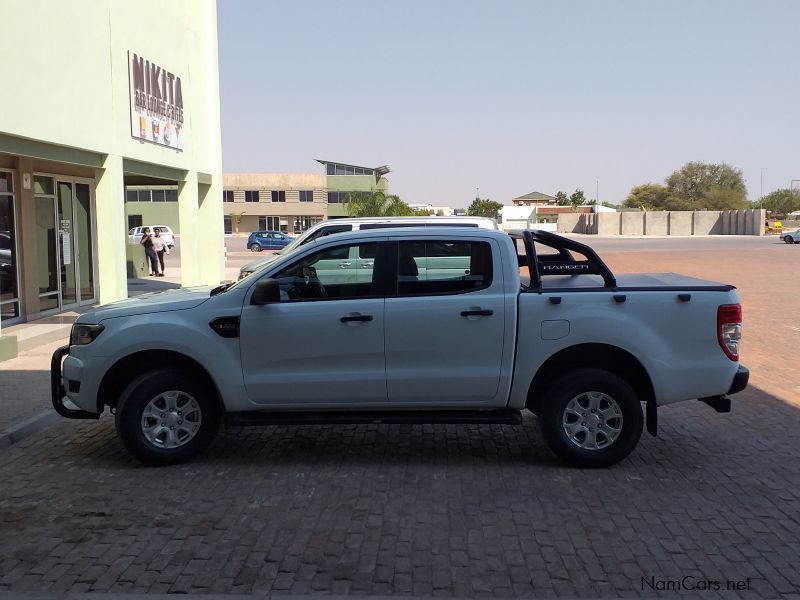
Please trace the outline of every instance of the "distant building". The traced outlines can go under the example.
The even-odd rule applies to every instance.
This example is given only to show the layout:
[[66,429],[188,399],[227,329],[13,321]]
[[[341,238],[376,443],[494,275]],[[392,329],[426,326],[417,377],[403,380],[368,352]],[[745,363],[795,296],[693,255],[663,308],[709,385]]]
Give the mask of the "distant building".
[[501,216],[501,228],[506,231],[518,229],[539,229],[556,232],[559,214],[570,213],[615,212],[613,209],[594,204],[585,204],[574,208],[568,205],[558,205],[555,197],[535,191],[513,199],[512,205],[503,207],[500,212]]
[[346,197],[352,193],[388,192],[388,181],[384,176],[391,171],[387,166],[367,167],[317,159],[323,166],[323,173],[276,173],[224,174],[223,191],[224,233],[247,232],[258,230],[274,230],[297,234],[301,233],[322,220],[348,216]]
[[534,191],[519,197],[512,199],[512,204],[515,206],[557,206],[557,199],[553,196]]
[[429,204],[409,204],[409,207],[417,211],[426,211],[434,215],[439,216],[453,216],[455,213],[455,209],[445,206],[436,206]]

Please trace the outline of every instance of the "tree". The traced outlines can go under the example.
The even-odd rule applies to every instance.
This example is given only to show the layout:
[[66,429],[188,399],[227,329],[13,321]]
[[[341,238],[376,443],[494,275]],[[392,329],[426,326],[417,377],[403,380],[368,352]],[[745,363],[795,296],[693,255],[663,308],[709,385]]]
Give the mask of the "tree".
[[617,210],[619,209],[619,205],[606,201],[601,202],[601,206]]
[[566,193],[562,191],[558,191],[555,196],[557,204],[563,206],[569,205],[570,203],[569,199]]
[[373,192],[349,192],[344,199],[347,204],[348,215],[352,217],[409,216],[413,216],[417,214],[404,202],[396,195],[387,195],[381,189]]
[[672,197],[686,202],[689,210],[694,210],[710,208],[718,210],[727,209],[737,209],[746,207],[746,188],[741,170],[724,163],[716,164],[710,164],[696,161],[686,163],[681,169],[675,171],[664,181]]
[[499,214],[500,210],[503,206],[501,203],[493,201],[487,198],[483,199],[476,197],[467,209],[467,215],[491,218],[496,220],[499,219]]
[[578,207],[585,204],[585,196],[583,190],[576,190],[569,198],[569,203],[572,207],[573,211],[577,212]]
[[793,192],[786,188],[782,188],[774,191],[764,197],[762,202],[756,201],[751,203],[752,207],[757,209],[761,205],[765,209],[771,212],[784,215],[794,211],[800,210],[800,193],[796,190]]
[[686,210],[689,208],[687,204],[673,197],[667,187],[658,184],[648,183],[633,188],[627,198],[623,203],[623,207],[632,208],[638,208],[647,211],[672,210]]

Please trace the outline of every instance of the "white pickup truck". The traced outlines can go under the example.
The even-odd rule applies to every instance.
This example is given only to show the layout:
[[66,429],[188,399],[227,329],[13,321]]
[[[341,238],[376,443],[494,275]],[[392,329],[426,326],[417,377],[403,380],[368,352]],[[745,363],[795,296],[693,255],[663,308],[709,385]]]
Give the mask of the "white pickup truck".
[[125,447],[147,465],[185,461],[208,446],[222,421],[231,424],[388,423],[520,423],[525,408],[538,415],[545,442],[564,462],[583,467],[609,466],[626,457],[636,446],[644,425],[655,436],[657,406],[699,398],[721,413],[731,410],[728,395],[746,388],[749,372],[739,364],[741,309],[734,287],[673,274],[615,276],[589,246],[540,230],[506,233],[482,229],[432,227],[351,232],[324,237],[300,247],[234,284],[153,293],[98,307],[79,316],[68,344],[55,352],[51,366],[52,402],[64,417],[96,419],[109,406]]

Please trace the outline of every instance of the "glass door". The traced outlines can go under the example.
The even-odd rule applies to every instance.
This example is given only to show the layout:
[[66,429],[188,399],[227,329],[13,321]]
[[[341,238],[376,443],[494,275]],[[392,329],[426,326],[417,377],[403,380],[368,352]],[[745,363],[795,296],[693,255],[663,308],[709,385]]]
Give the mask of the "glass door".
[[59,180],[57,184],[59,243],[60,256],[62,305],[85,304],[94,302],[95,297],[94,285],[93,242],[91,219],[91,186],[87,183]]
[[55,197],[47,197],[35,196],[36,214],[36,237],[38,261],[38,282],[41,312],[60,308],[60,274],[57,229],[56,220],[57,216],[56,201]]
[[7,320],[19,318],[18,272],[17,267],[18,263],[16,233],[16,215],[12,173],[7,171],[0,171],[0,320]]
[[87,183],[75,182],[75,201],[73,205],[74,215],[73,220],[75,235],[75,241],[77,276],[80,304],[94,303],[95,298],[93,249],[94,240],[92,233],[91,186]]
[[58,181],[57,186],[58,214],[58,242],[60,253],[60,277],[62,305],[71,305],[77,303],[77,279],[73,230],[73,217],[74,191],[72,182]]

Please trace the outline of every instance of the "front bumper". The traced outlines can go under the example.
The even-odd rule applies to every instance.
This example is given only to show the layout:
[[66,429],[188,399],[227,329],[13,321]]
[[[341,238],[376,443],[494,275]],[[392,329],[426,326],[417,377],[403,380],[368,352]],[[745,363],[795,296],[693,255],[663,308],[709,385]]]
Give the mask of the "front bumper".
[[54,408],[58,414],[64,417],[74,419],[99,419],[100,413],[94,413],[79,409],[68,408],[64,403],[65,391],[63,383],[62,370],[62,362],[65,356],[69,354],[69,345],[65,345],[57,349],[54,353],[51,360],[51,400]]

